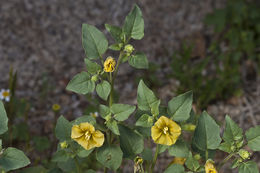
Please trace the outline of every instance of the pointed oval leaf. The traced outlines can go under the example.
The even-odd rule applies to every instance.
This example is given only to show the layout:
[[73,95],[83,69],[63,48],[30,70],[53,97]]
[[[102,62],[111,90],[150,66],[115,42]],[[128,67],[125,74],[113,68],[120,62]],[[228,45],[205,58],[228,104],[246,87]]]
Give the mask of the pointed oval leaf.
[[239,167],[239,173],[259,173],[259,170],[257,164],[253,161],[249,161],[247,162],[241,163]]
[[86,58],[85,57],[84,61],[86,65],[87,71],[91,74],[95,74],[99,71],[101,70],[101,66],[95,62],[93,62],[90,60]]
[[87,24],[83,24],[82,27],[82,41],[83,47],[88,58],[91,59],[96,59],[100,57],[104,54],[108,47],[108,42],[106,38],[102,32],[100,31],[94,26]]
[[248,142],[248,146],[254,151],[260,151],[260,125],[255,127],[249,129],[249,130],[246,131],[246,137]]
[[18,169],[26,166],[30,164],[30,161],[22,151],[15,148],[10,147],[6,149],[1,156],[0,161],[0,166],[6,171],[8,171]]
[[120,27],[107,24],[105,24],[105,27],[106,29],[111,35],[117,43],[120,43],[121,42],[121,38],[122,30]]
[[62,116],[61,115],[57,121],[57,123],[55,129],[55,133],[57,138],[61,141],[63,141],[71,139],[71,130],[72,126],[70,122]]
[[67,90],[75,92],[81,94],[86,94],[94,91],[95,87],[95,83],[92,81],[91,80],[90,75],[86,72],[82,72],[73,77],[73,78],[68,84],[66,88]]
[[134,55],[130,56],[129,60],[128,61],[129,65],[130,65],[135,68],[140,69],[148,69],[148,62],[147,58],[145,54],[141,52],[138,52]]
[[135,125],[137,126],[146,127],[151,127],[153,124],[153,117],[147,114],[143,114],[137,121]]
[[142,136],[134,131],[128,127],[121,125],[119,125],[120,137],[120,146],[123,152],[124,158],[128,158],[133,159],[136,155],[141,153],[143,151],[144,147],[144,142]]
[[8,130],[8,119],[5,109],[4,105],[2,101],[0,101],[0,135],[4,133]]
[[199,118],[197,126],[195,130],[192,142],[197,148],[203,151],[205,151],[208,149],[213,149],[211,150],[217,149],[221,141],[220,134],[220,128],[212,117],[211,117],[205,110]]
[[116,170],[120,167],[122,160],[123,154],[119,146],[113,145],[109,145],[111,146],[106,145],[98,149],[96,157],[99,162],[104,166],[115,171]]
[[173,164],[169,166],[164,172],[165,173],[185,173],[184,168],[182,165],[178,164]]
[[227,114],[225,120],[226,121],[225,130],[223,136],[224,141],[228,142],[232,142],[237,140],[241,140],[243,137],[243,130],[230,118]]
[[144,80],[140,80],[137,91],[137,96],[138,108],[141,110],[150,110],[152,107],[154,102],[157,102],[158,100],[154,94],[153,91],[148,88],[143,81]]
[[109,82],[104,80],[105,81],[100,82],[102,83],[97,84],[96,89],[96,91],[99,97],[106,101],[110,93],[111,89],[111,87]]
[[114,118],[119,121],[123,121],[127,119],[128,119],[129,116],[135,111],[136,107],[131,105],[123,104],[113,104],[111,107],[111,111],[114,115]]
[[192,109],[192,105],[193,93],[190,91],[175,97],[168,102],[168,111],[169,115],[174,119],[172,120],[179,121],[184,121],[188,119],[189,119],[191,110]]
[[125,20],[123,28],[123,32],[128,36],[126,37],[131,37],[131,38],[139,40],[143,38],[144,34],[144,21],[142,15],[142,13],[140,9],[136,4],[133,9],[127,16]]

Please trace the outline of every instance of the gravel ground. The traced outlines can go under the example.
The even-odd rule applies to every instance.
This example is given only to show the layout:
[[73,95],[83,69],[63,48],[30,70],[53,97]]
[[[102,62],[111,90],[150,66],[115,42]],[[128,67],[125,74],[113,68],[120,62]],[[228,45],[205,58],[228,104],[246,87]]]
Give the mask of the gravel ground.
[[[210,31],[206,30],[202,22],[205,15],[213,10],[213,8],[220,7],[225,4],[225,0],[153,0],[152,3],[148,0],[137,1],[129,0],[76,0],[10,0],[6,1],[0,0],[0,31],[1,35],[0,42],[0,73],[2,76],[0,79],[0,88],[6,88],[7,86],[9,68],[12,67],[18,71],[18,81],[17,94],[19,97],[26,98],[33,104],[29,114],[32,131],[35,134],[52,134],[54,115],[51,109],[52,103],[59,103],[62,107],[61,113],[70,119],[82,115],[82,111],[88,103],[84,97],[65,91],[66,83],[77,73],[85,69],[83,64],[84,53],[81,43],[81,27],[82,23],[87,23],[95,25],[101,30],[108,34],[104,29],[104,23],[119,25],[123,23],[124,18],[135,2],[142,8],[145,23],[145,36],[143,40],[134,42],[137,48],[147,54],[149,60],[157,64],[161,64],[164,68],[160,69],[158,76],[163,82],[163,86],[157,90],[161,99],[168,100],[174,95],[173,91],[177,82],[173,79],[169,80],[163,77],[169,72],[169,66],[167,66],[169,59],[169,55],[180,47],[182,40],[187,39],[193,40],[198,46],[194,54],[204,56],[206,47],[205,37]],[[247,129],[256,123],[260,124],[259,112],[255,111],[260,102],[259,98],[260,89],[255,88],[251,89],[241,98],[233,98],[226,102],[220,102],[209,107],[209,112],[216,117],[219,121],[223,121],[225,114],[228,114],[240,123],[243,128]],[[120,102],[136,103],[136,83],[128,81],[134,81],[135,75],[135,71],[124,64],[119,73],[119,82],[116,83],[116,88],[122,92]],[[259,79],[244,86],[260,86]],[[159,163],[168,162],[164,156],[165,159],[160,159]],[[159,170],[162,164],[158,165]],[[256,155],[255,159],[259,159]]]

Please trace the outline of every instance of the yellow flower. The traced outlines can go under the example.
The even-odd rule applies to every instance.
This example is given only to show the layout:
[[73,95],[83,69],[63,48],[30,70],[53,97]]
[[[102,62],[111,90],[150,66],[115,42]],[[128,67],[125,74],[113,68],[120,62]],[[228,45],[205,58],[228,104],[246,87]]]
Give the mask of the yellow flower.
[[94,126],[91,124],[87,122],[76,125],[75,125],[72,127],[71,138],[74,140],[84,148],[87,150],[89,150],[95,147],[99,147],[103,145],[104,141],[104,134],[98,130],[95,130]]
[[218,173],[218,172],[215,167],[214,164],[215,163],[211,160],[207,160],[206,164],[205,165],[205,169],[206,173]]
[[53,104],[52,106],[52,110],[55,112],[59,111],[61,107],[59,104]]
[[171,163],[172,164],[177,164],[184,165],[184,164],[186,160],[186,158],[176,157],[175,157]]
[[181,133],[181,127],[176,123],[170,119],[164,116],[161,116],[154,125],[151,130],[152,139],[153,139],[155,143],[169,146],[174,144],[180,135]]
[[106,61],[104,63],[104,71],[107,72],[113,72],[115,69],[116,61],[110,56],[108,57],[107,57]]

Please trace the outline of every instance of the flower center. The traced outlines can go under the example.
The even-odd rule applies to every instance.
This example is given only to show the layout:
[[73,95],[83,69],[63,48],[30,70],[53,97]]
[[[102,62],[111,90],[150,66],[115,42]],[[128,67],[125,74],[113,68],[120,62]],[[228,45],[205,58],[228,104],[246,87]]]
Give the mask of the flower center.
[[209,172],[210,173],[215,173],[215,170],[214,169],[210,169]]
[[85,136],[86,140],[89,140],[91,136],[92,135],[88,132],[90,131],[86,131]]
[[168,127],[164,127],[163,129],[163,133],[166,134],[168,131],[169,130]]
[[7,91],[4,91],[2,94],[3,97],[7,97],[11,94]]

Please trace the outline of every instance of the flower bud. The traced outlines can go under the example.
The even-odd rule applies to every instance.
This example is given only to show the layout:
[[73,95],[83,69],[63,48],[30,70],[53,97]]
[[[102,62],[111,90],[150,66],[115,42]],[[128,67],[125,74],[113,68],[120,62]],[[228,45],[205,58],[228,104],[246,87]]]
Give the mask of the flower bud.
[[105,119],[107,121],[108,121],[112,118],[110,114],[106,116]]
[[58,104],[54,104],[52,105],[52,109],[54,112],[58,112],[60,110],[61,106]]
[[196,127],[196,125],[190,124],[187,124],[183,125],[182,129],[188,131],[194,131]]
[[63,142],[61,142],[60,145],[62,149],[64,149],[68,147],[68,143],[65,141]]
[[196,154],[195,156],[194,154],[194,158],[197,160],[200,160],[201,158],[200,154]]
[[128,44],[124,47],[124,51],[129,55],[134,51],[134,47],[130,44]]
[[96,82],[98,79],[98,75],[94,75],[91,77],[91,81]]
[[240,149],[238,153],[239,153],[240,157],[244,160],[249,159],[250,155],[250,152],[246,151],[248,150]]

